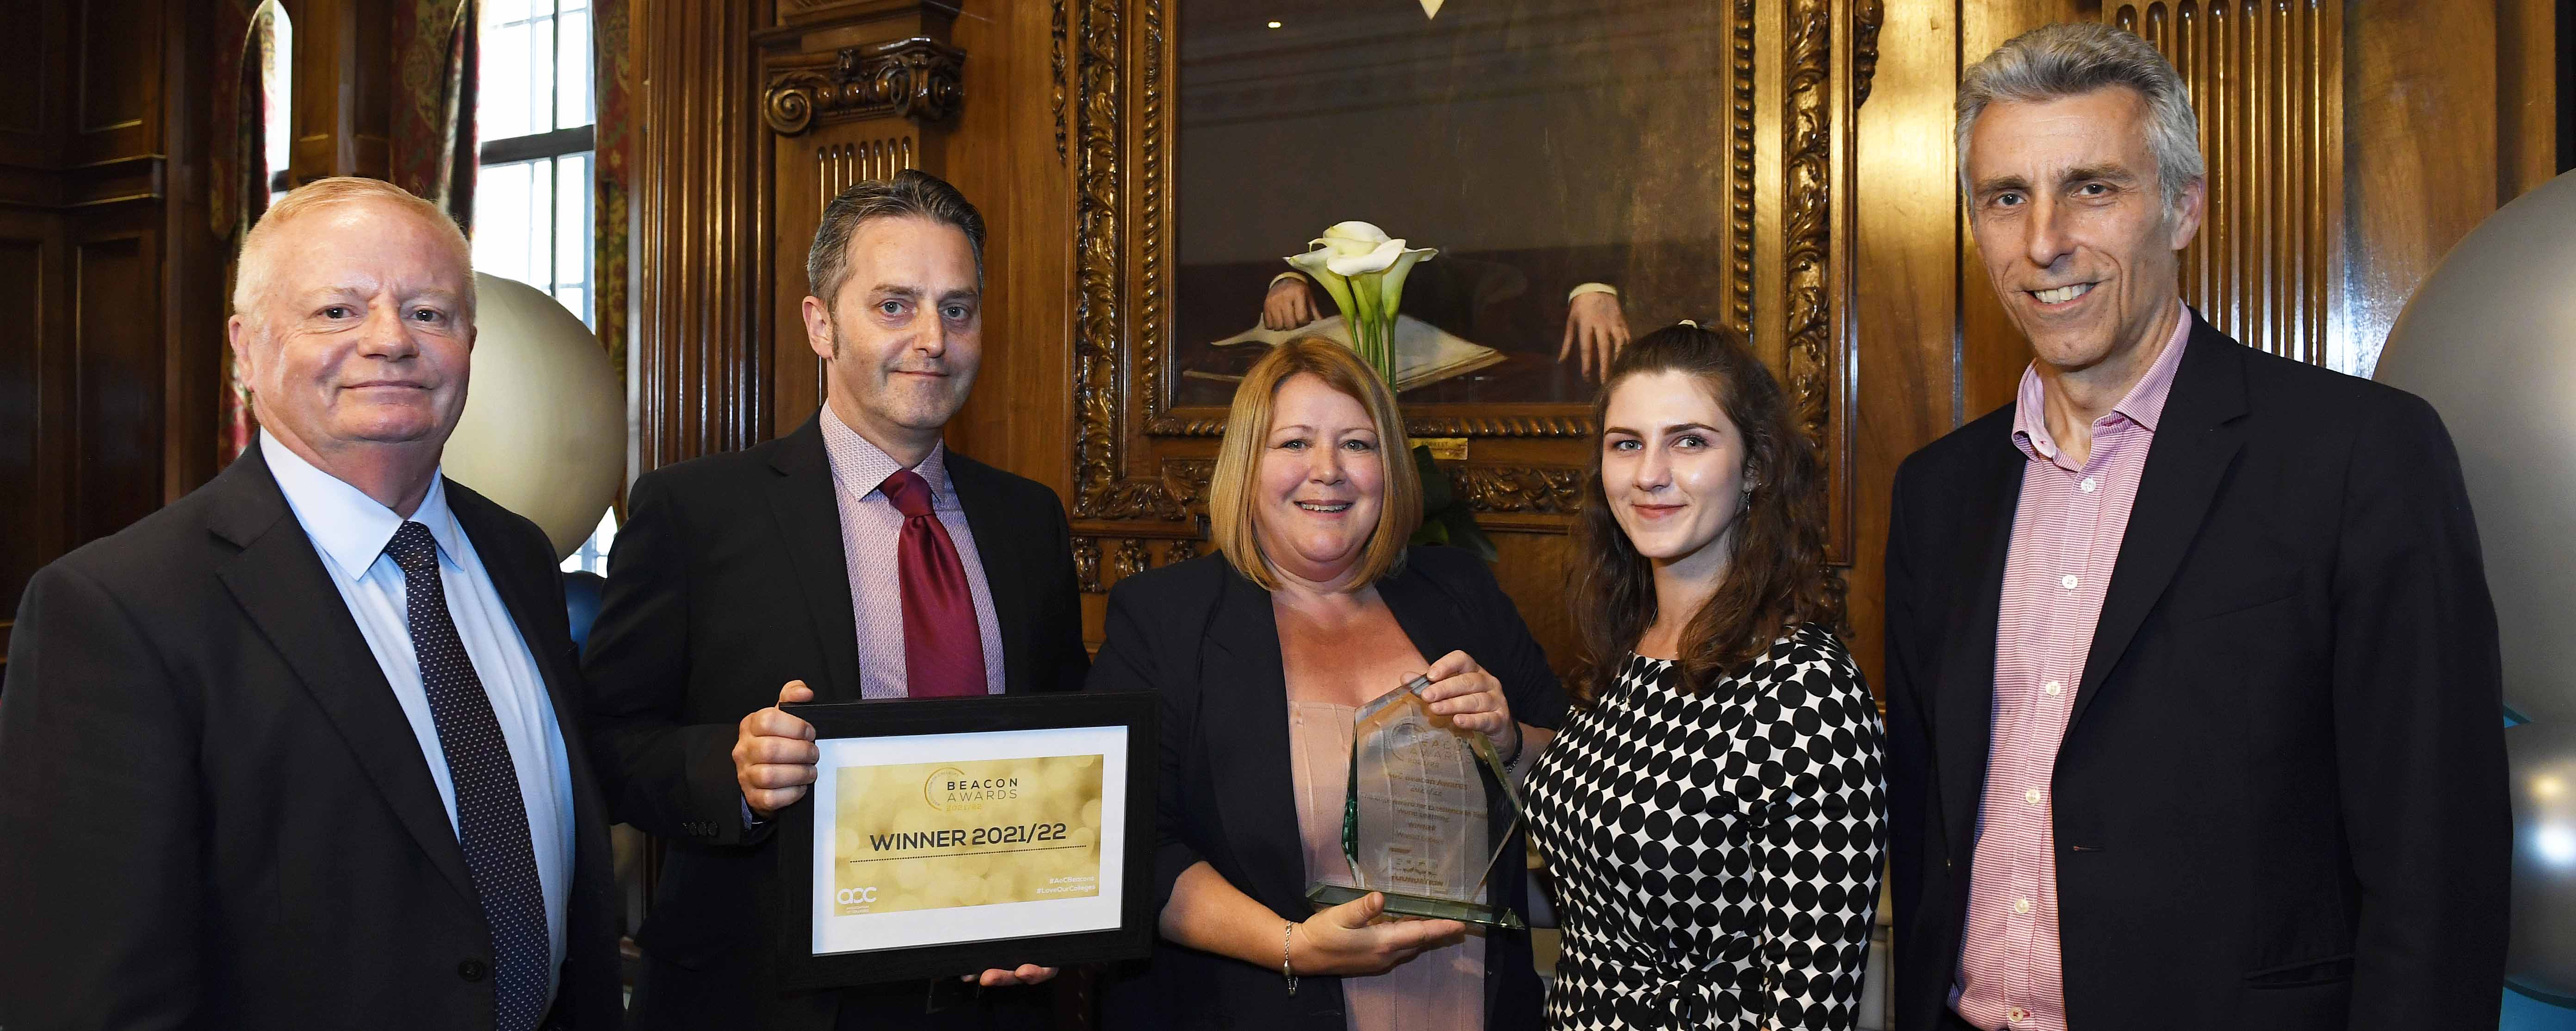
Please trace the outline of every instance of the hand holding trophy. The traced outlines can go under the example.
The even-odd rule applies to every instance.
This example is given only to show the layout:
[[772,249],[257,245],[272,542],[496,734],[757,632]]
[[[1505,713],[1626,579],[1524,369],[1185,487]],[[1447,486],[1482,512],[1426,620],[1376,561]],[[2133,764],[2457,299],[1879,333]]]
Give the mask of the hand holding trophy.
[[[1477,725],[1501,730],[1516,747],[1519,739],[1497,685],[1463,653],[1453,653],[1432,666],[1431,674],[1418,676],[1357,709],[1342,839],[1354,883],[1320,881],[1309,886],[1308,900],[1320,907],[1340,905],[1376,892],[1383,893],[1385,914],[1445,919],[1515,929],[1526,926],[1518,914],[1486,902],[1492,870],[1521,824],[1518,793],[1503,763],[1503,754]],[[1500,834],[1488,834],[1497,818],[1506,825]]]

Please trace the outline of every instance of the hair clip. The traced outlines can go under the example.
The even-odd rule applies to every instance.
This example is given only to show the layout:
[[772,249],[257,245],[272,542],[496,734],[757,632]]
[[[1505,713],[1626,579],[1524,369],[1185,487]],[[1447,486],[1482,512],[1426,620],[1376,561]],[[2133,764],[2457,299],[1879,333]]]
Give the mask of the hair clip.
[[1682,319],[1676,325],[1687,326],[1694,328],[1699,328],[1695,320],[1689,319]]

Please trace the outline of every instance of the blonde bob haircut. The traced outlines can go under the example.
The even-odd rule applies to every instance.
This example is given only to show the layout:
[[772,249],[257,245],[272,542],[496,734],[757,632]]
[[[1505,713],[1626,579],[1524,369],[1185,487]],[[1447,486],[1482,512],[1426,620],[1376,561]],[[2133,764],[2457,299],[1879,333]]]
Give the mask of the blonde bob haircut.
[[1281,384],[1298,374],[1312,374],[1336,391],[1357,400],[1367,412],[1380,441],[1377,453],[1384,469],[1384,491],[1377,523],[1359,562],[1358,574],[1351,582],[1354,590],[1400,571],[1407,542],[1420,523],[1422,498],[1419,476],[1405,446],[1406,434],[1392,392],[1348,347],[1327,338],[1304,335],[1277,346],[1248,372],[1234,396],[1209,489],[1212,543],[1243,576],[1267,590],[1277,590],[1280,579],[1259,546],[1254,528],[1260,464]]

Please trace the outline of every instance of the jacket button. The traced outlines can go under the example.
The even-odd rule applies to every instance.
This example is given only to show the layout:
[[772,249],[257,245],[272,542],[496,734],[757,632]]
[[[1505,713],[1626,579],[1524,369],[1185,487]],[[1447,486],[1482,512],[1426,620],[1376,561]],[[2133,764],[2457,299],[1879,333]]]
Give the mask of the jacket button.
[[461,962],[457,968],[458,977],[468,982],[480,982],[484,977],[488,968],[483,961],[475,959],[468,959]]

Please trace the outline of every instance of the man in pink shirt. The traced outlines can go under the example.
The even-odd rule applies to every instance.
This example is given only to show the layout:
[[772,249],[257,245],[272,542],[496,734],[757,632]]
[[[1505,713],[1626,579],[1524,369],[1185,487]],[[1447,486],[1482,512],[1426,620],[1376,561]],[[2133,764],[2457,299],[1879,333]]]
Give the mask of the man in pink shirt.
[[1970,69],[1959,91],[1958,149],[1969,220],[1994,290],[2034,353],[2015,401],[1912,455],[1898,472],[1887,555],[1889,749],[1899,1028],[2056,1031],[2495,1028],[2504,946],[2508,840],[2496,627],[2457,459],[2439,418],[2420,398],[2248,349],[2208,325],[2178,299],[2178,254],[2201,226],[2206,185],[2190,102],[2171,66],[2144,40],[2109,26],[2070,23],[2016,37]]

